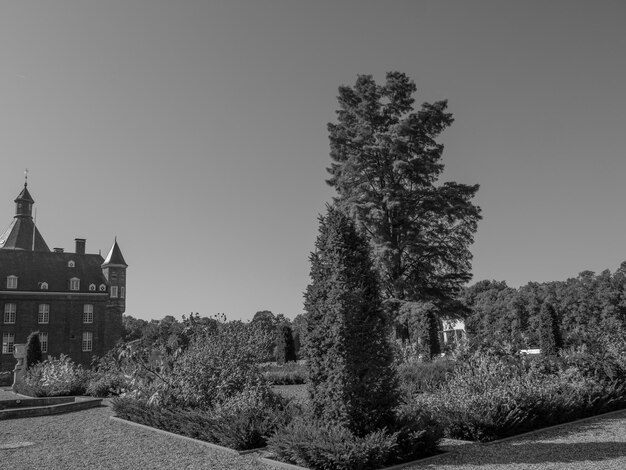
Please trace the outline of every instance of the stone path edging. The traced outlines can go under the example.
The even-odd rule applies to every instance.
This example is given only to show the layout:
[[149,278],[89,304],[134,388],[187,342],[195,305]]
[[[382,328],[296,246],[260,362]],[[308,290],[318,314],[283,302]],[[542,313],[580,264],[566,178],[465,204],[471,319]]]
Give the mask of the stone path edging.
[[9,419],[14,419],[45,416],[66,413],[83,410],[95,407],[100,406],[102,399],[96,398],[91,398],[73,397],[76,399],[69,403],[52,404],[50,405],[15,408],[0,410],[0,420]]
[[192,442],[217,450],[240,456],[264,450],[265,448],[252,449],[240,451],[227,447],[178,434],[156,428],[114,416],[110,416],[110,420],[128,425],[137,427],[164,435],[169,437],[173,437]]
[[[450,453],[452,451],[445,451],[438,454],[423,458],[387,467],[382,467],[378,470],[399,470],[408,467],[412,465],[425,463]],[[265,457],[259,457],[259,461],[267,465],[273,466],[277,468],[288,470],[312,470],[309,468],[279,461]]]

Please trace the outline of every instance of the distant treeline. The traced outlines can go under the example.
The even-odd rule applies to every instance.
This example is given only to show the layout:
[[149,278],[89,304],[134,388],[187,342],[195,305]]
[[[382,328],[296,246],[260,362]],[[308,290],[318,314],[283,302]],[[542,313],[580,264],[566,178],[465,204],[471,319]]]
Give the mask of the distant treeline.
[[481,281],[467,288],[463,295],[462,301],[470,309],[466,321],[466,328],[470,338],[483,343],[509,343],[516,347],[523,348],[539,347],[540,313],[542,305],[546,302],[550,303],[556,311],[561,333],[566,347],[590,343],[599,336],[610,336],[614,334],[621,334],[626,323],[626,261],[613,273],[606,270],[597,275],[591,271],[583,271],[575,278],[559,281],[541,283],[531,282],[519,288],[511,288],[503,281]]

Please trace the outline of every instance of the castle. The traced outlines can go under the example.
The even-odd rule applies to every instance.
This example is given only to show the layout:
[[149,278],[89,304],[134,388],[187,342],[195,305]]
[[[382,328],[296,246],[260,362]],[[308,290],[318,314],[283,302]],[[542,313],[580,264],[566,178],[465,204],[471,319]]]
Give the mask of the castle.
[[5,232],[0,235],[0,333],[2,348],[0,356],[0,371],[12,370],[15,365],[13,354],[14,344],[25,343],[30,332],[39,331],[43,357],[65,354],[81,365],[90,365],[93,356],[103,356],[122,336],[122,315],[125,310],[127,266],[116,239],[105,260],[100,254],[86,254],[86,239],[75,238],[75,253],[66,252],[60,248],[55,248],[51,251],[36,226],[32,214],[34,201],[27,188],[27,181],[15,201],[15,217]]

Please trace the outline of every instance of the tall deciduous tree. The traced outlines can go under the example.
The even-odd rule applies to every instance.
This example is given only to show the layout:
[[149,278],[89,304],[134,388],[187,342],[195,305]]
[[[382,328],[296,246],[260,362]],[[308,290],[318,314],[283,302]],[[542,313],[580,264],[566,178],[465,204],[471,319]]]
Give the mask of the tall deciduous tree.
[[318,417],[344,424],[354,432],[361,435],[390,424],[393,418],[393,408],[398,403],[397,380],[392,364],[393,355],[389,339],[389,324],[383,311],[376,271],[372,268],[367,241],[356,232],[353,222],[337,209],[329,208],[326,217],[321,217],[315,252],[311,254],[311,282],[305,294],[305,309],[307,313],[307,339],[305,347],[310,380],[310,390],[314,411]]
[[404,73],[389,72],[383,85],[378,85],[370,75],[359,76],[354,87],[343,86],[339,88],[337,122],[328,124],[332,163],[328,170],[331,176],[327,183],[337,190],[336,203],[353,217],[360,232],[367,234],[381,279],[384,298],[397,301],[388,304],[397,307],[405,301],[435,301],[442,310],[459,292],[460,287],[471,278],[471,254],[469,250],[480,216],[480,209],[471,202],[478,189],[478,185],[466,185],[453,182],[436,184],[444,169],[441,159],[444,147],[436,139],[454,120],[447,110],[447,101],[424,103],[417,112],[413,108],[416,86]]

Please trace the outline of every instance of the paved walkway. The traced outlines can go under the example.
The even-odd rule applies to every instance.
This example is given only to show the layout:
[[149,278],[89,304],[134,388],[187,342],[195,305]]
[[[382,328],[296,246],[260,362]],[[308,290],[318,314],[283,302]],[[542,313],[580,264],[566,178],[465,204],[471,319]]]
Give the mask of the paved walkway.
[[[25,469],[41,468],[58,469],[133,469],[143,468],[158,469],[269,469],[255,460],[255,455],[241,457],[213,450],[201,445],[146,431],[110,420],[113,411],[106,406],[89,410],[62,415],[0,421],[0,468]],[[575,424],[549,429],[492,445],[473,444],[455,445],[454,452],[428,461],[410,466],[405,469],[484,470],[518,470],[593,469],[622,470],[626,468],[626,411]]]

